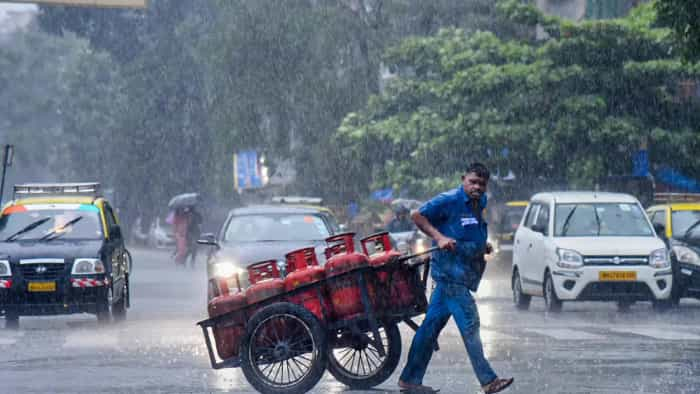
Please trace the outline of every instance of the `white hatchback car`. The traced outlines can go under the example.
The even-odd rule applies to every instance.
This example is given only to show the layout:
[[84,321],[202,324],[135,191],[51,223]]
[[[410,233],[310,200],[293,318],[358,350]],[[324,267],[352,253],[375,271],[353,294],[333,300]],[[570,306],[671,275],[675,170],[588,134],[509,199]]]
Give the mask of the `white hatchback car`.
[[637,199],[627,194],[592,192],[555,192],[537,194],[532,197],[515,236],[512,269],[512,286],[514,302],[519,309],[528,309],[532,296],[543,296],[547,311],[560,312],[563,301],[617,301],[620,309],[626,309],[636,301],[652,301],[657,308],[666,309],[669,305],[672,276],[669,256],[664,243],[656,234],[652,225]]

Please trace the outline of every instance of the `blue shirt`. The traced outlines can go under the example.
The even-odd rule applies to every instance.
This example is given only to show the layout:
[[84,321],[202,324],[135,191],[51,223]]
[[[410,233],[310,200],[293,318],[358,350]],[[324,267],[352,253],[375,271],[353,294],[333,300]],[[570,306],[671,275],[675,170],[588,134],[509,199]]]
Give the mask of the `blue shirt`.
[[463,284],[475,292],[481,279],[481,273],[477,267],[482,262],[487,240],[487,224],[484,220],[482,214],[487,202],[486,195],[482,196],[476,210],[472,210],[472,205],[461,184],[459,187],[439,195],[428,201],[420,207],[419,213],[428,219],[433,226],[445,236],[455,239],[457,246],[455,251],[441,250],[434,252],[431,267],[431,276],[435,281],[440,282]]

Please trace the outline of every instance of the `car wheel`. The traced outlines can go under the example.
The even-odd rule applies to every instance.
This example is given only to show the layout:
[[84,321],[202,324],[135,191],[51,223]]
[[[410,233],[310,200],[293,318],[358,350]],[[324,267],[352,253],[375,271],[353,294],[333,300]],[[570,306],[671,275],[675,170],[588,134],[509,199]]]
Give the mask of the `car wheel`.
[[512,280],[512,284],[513,300],[515,305],[517,309],[522,310],[526,310],[529,308],[531,301],[531,296],[527,295],[522,292],[522,285],[518,270],[516,269],[513,273]]
[[562,302],[556,294],[556,292],[551,275],[548,270],[545,275],[544,288],[544,296],[546,311],[549,312],[560,312],[562,309]]
[[109,324],[111,321],[112,313],[112,309],[113,291],[110,285],[107,295],[106,300],[99,304],[98,305],[97,315],[98,323],[103,324]]
[[115,321],[123,321],[126,319],[127,311],[127,307],[129,294],[128,281],[128,275],[125,279],[125,281],[121,299],[114,304],[112,308],[112,315]]

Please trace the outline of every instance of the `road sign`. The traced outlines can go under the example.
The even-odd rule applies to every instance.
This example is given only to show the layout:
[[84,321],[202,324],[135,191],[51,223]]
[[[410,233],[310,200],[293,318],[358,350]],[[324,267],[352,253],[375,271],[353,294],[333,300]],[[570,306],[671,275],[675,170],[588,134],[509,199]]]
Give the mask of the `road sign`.
[[253,150],[245,150],[233,155],[234,169],[234,188],[239,191],[250,189],[259,188],[263,186],[262,178],[258,158],[257,152]]
[[148,0],[32,0],[3,0],[3,2],[18,3],[28,3],[52,5],[84,6],[115,8],[147,8]]

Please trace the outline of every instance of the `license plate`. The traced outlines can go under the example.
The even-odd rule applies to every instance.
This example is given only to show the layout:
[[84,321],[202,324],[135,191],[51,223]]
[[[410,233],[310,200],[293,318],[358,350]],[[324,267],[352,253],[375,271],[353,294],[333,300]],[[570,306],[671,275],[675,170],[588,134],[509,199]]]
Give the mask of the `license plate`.
[[52,292],[56,291],[56,283],[54,282],[30,282],[28,286],[28,291],[33,292]]
[[636,271],[600,271],[599,274],[599,281],[636,281],[637,277]]

